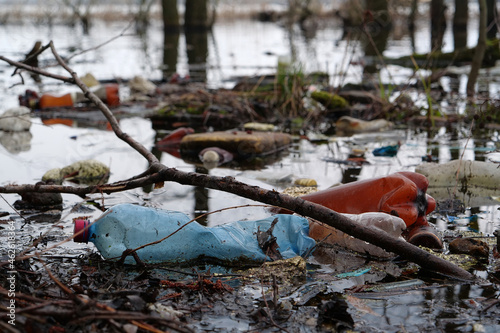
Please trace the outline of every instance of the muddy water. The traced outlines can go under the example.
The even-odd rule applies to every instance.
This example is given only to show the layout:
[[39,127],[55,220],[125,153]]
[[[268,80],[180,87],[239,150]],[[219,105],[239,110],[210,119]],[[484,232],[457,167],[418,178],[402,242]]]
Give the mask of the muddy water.
[[[379,134],[368,134],[345,138],[333,138],[327,143],[317,144],[298,139],[281,160],[258,172],[215,168],[209,173],[218,176],[233,176],[239,180],[270,189],[284,190],[297,178],[314,178],[322,189],[343,182],[386,175],[398,171],[413,171],[427,153],[433,152],[440,164],[460,157],[473,160],[484,160],[486,153],[500,148],[498,132],[491,131],[481,137],[470,137],[467,128],[450,131],[443,127],[428,134],[425,130],[402,128]],[[306,38],[297,30],[288,31],[276,24],[247,21],[225,21],[216,25],[209,39],[206,72],[208,84],[212,87],[231,86],[237,76],[266,74],[274,70],[279,56],[294,54],[304,65],[306,71],[320,70],[332,74],[332,84],[341,79],[336,74],[345,66],[344,51],[350,46],[359,60],[363,55],[356,42],[341,40],[342,32],[337,21],[325,22],[313,38]],[[491,300],[499,297],[499,291],[491,285],[427,284],[411,291],[352,294],[350,312],[361,331],[474,331],[493,332],[500,329],[496,308],[487,310]],[[78,160],[94,158],[111,167],[111,182],[134,176],[145,169],[146,163],[143,158],[108,131],[84,126],[43,125],[35,113],[30,133],[21,147],[0,146],[0,184],[37,182],[48,169],[64,166]],[[85,53],[71,61],[70,65],[80,74],[91,72],[99,79],[129,79],[137,74],[156,80],[161,79],[162,51],[163,36],[160,25],[154,21],[144,36],[135,36],[132,29],[126,30],[125,35],[93,52]],[[61,55],[70,56],[74,49],[82,50],[101,44],[118,35],[126,28],[127,22],[96,22],[89,36],[83,35],[78,27],[57,26],[51,27],[32,24],[0,26],[0,54],[20,60],[38,38],[44,43],[53,40]],[[124,193],[93,197],[96,202],[110,206],[120,202],[147,203],[158,207],[183,211],[191,216],[207,211],[253,203],[233,195],[166,182],[164,189],[137,189]],[[65,194],[63,213],[50,212],[29,223],[18,217],[10,206],[20,196],[8,194],[0,202],[0,211],[8,211],[19,227],[18,242],[20,248],[25,248],[40,234],[47,233],[42,248],[59,242],[72,234],[72,218],[83,215],[97,218],[102,212],[90,206],[73,211],[74,205],[83,201],[80,197]],[[489,235],[500,226],[500,218],[496,198],[487,196],[454,219],[435,213],[431,217],[441,231],[473,229]],[[17,105],[17,96],[27,90],[67,92],[74,89],[44,78],[44,86],[35,85],[25,73],[26,85],[17,85],[19,77],[11,77],[12,69],[0,62],[0,78],[2,111]],[[121,121],[122,129],[151,150],[158,135],[149,122],[138,115]],[[216,225],[232,220],[261,218],[269,214],[264,208],[252,207],[222,212],[208,217],[207,225]],[[325,282],[326,295],[369,281],[377,282],[381,278],[368,272],[364,277],[338,282]],[[61,255],[70,258],[86,253],[90,246],[69,242],[47,253],[54,258]],[[346,159],[353,147],[367,150],[366,157],[370,163],[360,168],[332,162]],[[386,54],[393,56],[407,54],[410,50],[410,39],[390,40]],[[400,142],[401,146],[397,157],[375,157],[370,153],[372,149]],[[165,153],[160,158],[164,164],[185,171],[195,171],[195,166]],[[186,44],[181,35],[177,70],[182,76],[190,73],[186,55]],[[422,21],[416,39],[418,52],[428,51],[428,31]],[[412,71],[389,65],[390,76],[399,83],[406,82]],[[350,65],[346,81],[359,82],[363,69]],[[456,101],[443,100],[443,107],[450,112],[460,109]],[[225,316],[225,321],[234,324],[236,329],[247,329],[251,321],[232,322]],[[465,74],[460,77],[458,96],[459,102],[463,95]],[[489,81],[490,94],[498,93],[499,86]],[[485,270],[476,272],[479,277],[489,278]],[[327,272],[336,269],[327,265],[318,270]],[[43,63],[52,62],[47,52]],[[412,91],[413,96],[422,99],[423,95]],[[121,95],[126,98],[127,92],[124,86]],[[302,308],[315,304],[313,299]],[[49,68],[55,72],[63,74],[59,69]],[[53,221],[60,219],[55,228]]]

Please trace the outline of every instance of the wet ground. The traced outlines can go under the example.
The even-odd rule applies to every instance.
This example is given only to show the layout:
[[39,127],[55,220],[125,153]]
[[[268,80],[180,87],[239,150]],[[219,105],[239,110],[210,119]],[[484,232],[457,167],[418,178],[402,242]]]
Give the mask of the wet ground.
[[[12,207],[19,195],[3,194],[0,209],[9,215],[2,217],[0,234],[6,239],[10,221],[14,223],[16,252],[40,250],[41,255],[18,263],[16,286],[18,297],[16,320],[21,331],[134,331],[135,326],[147,332],[144,322],[161,329],[228,332],[263,331],[315,332],[334,328],[368,332],[495,332],[500,330],[499,275],[498,260],[492,256],[468,268],[479,278],[473,283],[451,280],[438,274],[422,271],[406,260],[380,261],[336,249],[319,249],[308,259],[306,267],[285,262],[278,270],[286,273],[283,280],[258,274],[243,279],[245,272],[206,265],[190,267],[152,267],[145,269],[102,262],[90,244],[60,243],[73,234],[73,218],[80,216],[98,217],[102,212],[98,207],[128,202],[181,211],[193,217],[201,213],[254,203],[231,194],[167,182],[162,189],[138,189],[110,195],[92,195],[92,201],[64,193],[62,209],[24,211],[21,217]],[[399,171],[413,171],[428,154],[441,164],[453,159],[482,160],[500,148],[498,132],[495,128],[471,133],[469,125],[434,128],[430,130],[398,124],[392,131],[315,140],[298,139],[280,159],[260,170],[211,169],[210,175],[231,176],[250,184],[281,191],[300,178],[314,178],[321,189],[340,183],[382,176]],[[339,21],[325,21],[312,38],[306,38],[297,31],[288,31],[277,24],[245,20],[217,23],[209,40],[206,76],[210,87],[230,87],[238,76],[266,74],[274,70],[278,57],[295,51],[308,70],[322,70],[331,74],[331,84],[337,84],[345,50],[350,44],[343,39]],[[29,135],[16,145],[13,139],[3,140],[0,149],[0,184],[35,184],[47,170],[85,159],[96,159],[111,167],[110,182],[128,178],[143,171],[148,166],[144,159],[109,131],[90,126],[82,120],[73,126],[44,124],[35,112]],[[78,73],[92,72],[99,80],[129,79],[137,75],[160,81],[163,37],[159,23],[153,22],[145,34],[139,37],[130,31],[110,44],[76,58],[72,65]],[[45,43],[52,40],[63,55],[98,45],[121,33],[128,23],[98,21],[86,37],[78,27],[29,23],[0,26],[1,55],[14,59],[22,58],[35,41],[34,34]],[[457,232],[469,231],[489,242],[491,251],[495,243],[492,233],[500,227],[498,196],[494,193],[478,198],[463,194],[464,211],[434,212],[429,217],[445,237],[454,238]],[[75,89],[44,78],[44,85],[36,85],[26,75],[26,85],[16,85],[20,80],[5,63],[1,63],[2,111],[17,105],[17,96],[27,89],[64,92]],[[122,129],[150,150],[167,131],[155,131],[141,108],[130,117],[120,121]],[[440,104],[446,112],[464,112],[465,73],[441,80],[446,93]],[[242,207],[210,215],[204,222],[211,226],[237,220],[265,218],[270,213],[262,207]],[[410,41],[406,38],[390,39],[386,55],[407,55]],[[163,164],[185,171],[196,171],[193,165],[164,152],[160,158]],[[395,157],[373,156],[373,149],[398,143],[400,147]],[[183,76],[189,73],[185,52],[187,46],[181,40],[177,70]],[[354,150],[365,150],[364,158],[370,163],[361,166],[344,163]],[[412,71],[395,66],[388,66],[393,79],[405,83]],[[499,87],[493,75],[484,74],[482,82],[492,96],[498,96]],[[420,22],[418,52],[428,51],[426,22]],[[87,295],[84,302],[71,300],[55,282],[56,278],[75,293]],[[362,72],[360,67],[350,66],[348,80],[358,82]],[[419,104],[426,95],[417,90],[407,91]],[[4,242],[1,262],[8,260]],[[362,51],[354,45],[354,54],[362,58]],[[10,298],[1,289],[3,304]],[[122,97],[127,98],[127,88],[122,84]],[[4,269],[1,280],[10,276]],[[476,36],[472,30],[470,41]]]

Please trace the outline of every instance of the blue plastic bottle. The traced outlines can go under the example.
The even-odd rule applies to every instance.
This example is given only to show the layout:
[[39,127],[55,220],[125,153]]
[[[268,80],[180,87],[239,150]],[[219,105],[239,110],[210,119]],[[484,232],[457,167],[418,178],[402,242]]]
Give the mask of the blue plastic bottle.
[[[240,221],[214,227],[205,227],[196,222],[192,222],[179,230],[183,226],[191,220],[188,216],[179,212],[162,210],[129,204],[121,204],[113,207],[108,210],[92,224],[87,220],[75,220],[74,236],[74,242],[93,242],[103,257],[112,260],[119,260],[123,252],[128,249],[135,249],[145,244],[159,240],[173,233],[170,237],[157,244],[145,247],[137,251],[138,256],[144,263],[181,263],[197,259],[216,259],[230,264],[235,261],[240,262],[263,262],[268,258],[259,246],[257,239],[257,231],[267,231],[274,219],[279,218],[272,232],[279,247],[278,250],[284,259],[299,255],[303,255],[315,246],[315,241],[308,236],[309,224],[305,218],[292,215],[281,214],[257,221]],[[128,256],[124,263],[135,263],[133,256]]]

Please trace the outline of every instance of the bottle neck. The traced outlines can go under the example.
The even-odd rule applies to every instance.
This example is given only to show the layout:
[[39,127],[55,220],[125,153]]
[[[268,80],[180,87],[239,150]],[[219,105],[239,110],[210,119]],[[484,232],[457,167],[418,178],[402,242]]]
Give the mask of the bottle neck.
[[87,243],[88,243],[90,232],[90,227],[91,223],[89,220],[81,219],[76,219],[74,222],[74,242]]

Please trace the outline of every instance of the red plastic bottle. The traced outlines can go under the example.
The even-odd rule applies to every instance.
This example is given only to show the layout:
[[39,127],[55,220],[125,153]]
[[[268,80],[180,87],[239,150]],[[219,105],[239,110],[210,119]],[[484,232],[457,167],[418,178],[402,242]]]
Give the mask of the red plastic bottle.
[[[353,182],[303,196],[301,198],[322,205],[340,213],[360,214],[367,212],[383,212],[400,217],[404,220],[407,226],[406,238],[410,243],[435,248],[442,248],[442,242],[436,234],[434,229],[428,222],[426,216],[436,208],[436,201],[426,193],[428,186],[428,181],[426,177],[420,174],[411,172],[400,172],[388,176],[372,179]],[[324,239],[331,231],[331,227],[322,224],[312,223],[310,229],[310,236],[316,239]]]

